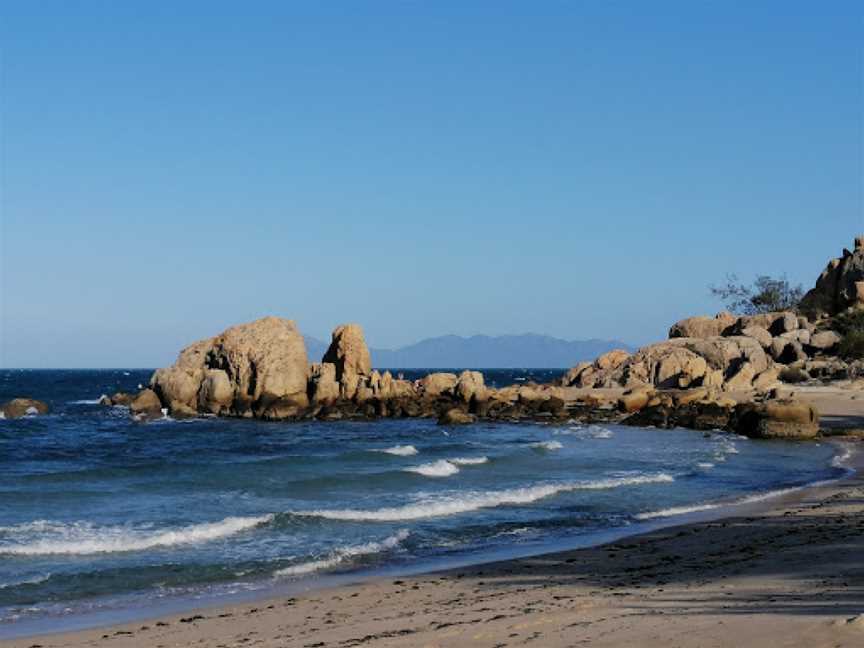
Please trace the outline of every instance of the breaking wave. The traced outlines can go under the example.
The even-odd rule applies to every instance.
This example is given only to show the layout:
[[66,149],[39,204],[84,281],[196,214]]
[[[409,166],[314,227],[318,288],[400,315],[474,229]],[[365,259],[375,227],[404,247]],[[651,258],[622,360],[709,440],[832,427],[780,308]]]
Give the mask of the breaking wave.
[[352,558],[360,556],[386,552],[399,546],[409,535],[409,530],[402,530],[379,542],[370,542],[365,544],[342,547],[333,550],[328,557],[294,565],[279,570],[274,573],[274,577],[300,576],[320,571],[334,567]]
[[412,456],[418,454],[418,451],[414,445],[397,445],[388,448],[372,450],[372,451],[398,456]]
[[564,448],[560,441],[554,440],[550,440],[548,441],[542,441],[529,444],[531,448],[538,450],[547,451],[552,451]]
[[294,515],[319,517],[327,519],[349,521],[370,521],[387,522],[449,516],[481,509],[507,505],[523,505],[564,492],[583,490],[601,490],[641,484],[674,482],[674,477],[665,473],[660,474],[554,484],[546,484],[498,491],[470,492],[458,495],[430,498],[402,506],[369,510],[339,509],[329,510],[325,509],[293,512]]
[[34,556],[60,554],[70,555],[141,551],[154,548],[205,542],[232,535],[269,522],[275,517],[271,514],[252,517],[228,517],[218,522],[192,525],[171,530],[153,531],[122,527],[98,527],[86,522],[62,523],[42,520],[10,527],[0,527],[0,555]]
[[484,456],[480,457],[463,457],[448,459],[444,459],[416,466],[409,467],[402,469],[406,472],[411,472],[423,475],[429,477],[446,477],[456,474],[460,471],[459,466],[470,465],[479,465],[487,462],[488,458]]

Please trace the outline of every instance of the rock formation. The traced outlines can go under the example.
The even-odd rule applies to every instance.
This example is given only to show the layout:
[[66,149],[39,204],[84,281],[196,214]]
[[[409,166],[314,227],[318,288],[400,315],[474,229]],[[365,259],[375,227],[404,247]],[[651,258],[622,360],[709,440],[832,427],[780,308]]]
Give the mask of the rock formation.
[[41,401],[28,398],[16,398],[0,405],[0,418],[10,419],[19,418],[26,416],[42,415],[47,414],[49,410],[48,405]]
[[818,433],[818,412],[798,401],[779,401],[772,396],[779,383],[864,376],[864,361],[846,362],[835,355],[843,340],[824,317],[864,305],[864,237],[857,238],[855,249],[832,261],[804,300],[803,314],[785,311],[737,317],[727,312],[687,318],[671,325],[668,339],[631,352],[617,349],[569,369],[556,385],[523,384],[491,389],[480,372],[432,373],[413,383],[373,369],[361,326],[352,323],[338,326],[321,361],[309,365],[303,339],[293,321],[272,316],[230,328],[221,334],[195,343],[182,350],[173,366],[155,371],[148,389],[137,395],[119,394],[101,399],[108,405],[127,405],[137,417],[150,418],[166,409],[174,416],[214,415],[284,419],[317,418],[327,420],[362,417],[401,416],[435,417],[443,424],[463,424],[477,419],[508,420],[538,418],[623,421],[634,425],[681,426],[703,429],[725,428],[760,438],[810,438]]
[[303,338],[293,321],[275,317],[267,317],[247,324],[231,327],[218,336],[197,342],[182,350],[175,365],[156,371],[151,379],[151,387],[163,405],[171,411],[193,411],[238,416],[280,419],[297,415],[308,406],[307,385],[309,371]]
[[814,288],[805,295],[800,304],[800,310],[812,319],[836,315],[849,308],[864,304],[864,235],[855,238],[853,251],[844,250],[842,256],[831,260],[818,279]]
[[356,395],[358,387],[363,380],[372,374],[370,354],[366,345],[362,329],[359,324],[346,324],[338,326],[333,332],[331,343],[321,362],[334,365],[336,381],[340,384],[340,394],[343,399],[350,400]]

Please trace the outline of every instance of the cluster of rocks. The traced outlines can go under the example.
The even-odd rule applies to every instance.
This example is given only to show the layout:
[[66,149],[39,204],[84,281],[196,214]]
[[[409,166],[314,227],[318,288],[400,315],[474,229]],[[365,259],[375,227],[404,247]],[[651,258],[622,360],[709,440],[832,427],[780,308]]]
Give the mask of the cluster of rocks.
[[[686,384],[687,389],[659,389],[647,380],[631,381],[627,390],[598,388],[575,390],[571,387],[529,384],[496,388],[487,385],[481,372],[433,373],[413,382],[373,369],[361,327],[352,323],[335,328],[331,343],[321,362],[308,363],[303,339],[293,321],[270,317],[230,328],[218,336],[194,343],[181,352],[175,365],[155,371],[148,387],[136,395],[119,393],[103,401],[110,405],[127,405],[137,418],[146,419],[169,413],[174,417],[208,415],[250,417],[278,420],[392,417],[434,417],[444,424],[471,423],[479,418],[493,420],[551,420],[614,421],[637,425],[684,426],[699,429],[725,428],[761,437],[792,435],[809,438],[818,432],[818,415],[811,411],[806,421],[781,419],[789,408],[797,412],[798,404],[790,403],[786,409],[719,398],[715,388]],[[578,372],[588,382],[588,374],[599,377],[591,386],[627,369],[627,376],[663,375],[668,366],[643,350],[632,355],[621,351],[609,352]],[[670,341],[673,348],[686,352],[677,359],[679,370],[668,375],[680,378],[682,367],[698,378],[706,375],[711,363],[679,344],[681,338]],[[766,358],[760,345],[739,342],[735,335],[732,341],[741,357]],[[723,345],[710,348],[722,358]],[[703,338],[705,344],[719,344],[711,338]]]
[[[850,366],[832,354],[842,337],[833,330],[820,330],[815,323],[792,312],[778,312],[738,317],[723,311],[714,317],[698,316],[679,321],[670,328],[668,340],[644,347],[632,354],[620,350],[612,351],[598,358],[592,363],[581,363],[568,371],[560,382],[561,386],[634,388],[648,385],[664,389],[707,387],[719,391],[753,391],[764,393],[777,386],[780,381],[793,382],[815,378],[847,378],[850,373]],[[861,371],[857,366],[851,372]]]
[[27,416],[43,415],[49,412],[48,405],[44,402],[28,398],[16,398],[0,405],[0,419],[10,419],[19,418]]
[[182,350],[174,365],[155,371],[149,387],[136,395],[118,394],[104,400],[107,405],[126,404],[138,418],[153,418],[167,412],[174,418],[204,415],[230,416],[280,420],[317,418],[327,420],[357,417],[436,417],[445,423],[468,423],[477,417],[516,419],[534,417],[565,416],[565,403],[557,394],[558,388],[551,385],[524,385],[496,389],[486,385],[482,373],[467,370],[458,375],[450,373],[432,373],[417,381],[410,381],[373,369],[361,327],[356,324],[341,325],[333,331],[331,344],[320,362],[309,363],[303,338],[293,321],[275,317],[265,318],[230,328],[218,336],[199,341]]
[[804,300],[801,313],[784,311],[737,317],[727,312],[684,319],[671,326],[667,340],[641,348],[634,353],[616,349],[572,368],[554,385],[529,384],[495,389],[486,385],[481,372],[432,373],[414,382],[373,369],[361,327],[351,323],[335,328],[330,346],[320,362],[309,363],[303,338],[293,321],[272,316],[227,329],[220,335],[197,342],[182,350],[174,365],[155,371],[148,388],[136,395],[118,394],[104,400],[109,405],[127,405],[138,419],[170,413],[174,417],[212,415],[284,420],[314,418],[329,420],[357,417],[437,417],[441,423],[469,423],[479,418],[516,420],[528,418],[622,421],[629,424],[731,430],[754,437],[812,437],[818,433],[818,413],[809,404],[777,398],[776,388],[783,382],[853,378],[864,375],[864,362],[846,363],[835,355],[842,335],[826,326],[829,316],[864,305],[864,237],[857,238],[854,251],[832,261]]
[[804,439],[817,437],[819,431],[819,413],[813,405],[789,398],[774,398],[775,393],[763,398],[740,401],[730,398],[718,397],[706,388],[656,391],[652,388],[642,388],[625,393],[619,400],[619,411],[629,413],[621,422],[630,425],[664,428],[680,427],[698,430],[729,430],[752,438],[791,438]]

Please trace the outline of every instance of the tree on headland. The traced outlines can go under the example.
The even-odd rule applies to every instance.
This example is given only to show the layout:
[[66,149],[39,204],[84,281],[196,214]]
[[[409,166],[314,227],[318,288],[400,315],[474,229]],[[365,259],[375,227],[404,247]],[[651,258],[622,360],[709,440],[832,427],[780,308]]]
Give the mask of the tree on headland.
[[727,309],[733,313],[743,315],[751,315],[769,312],[789,310],[796,310],[804,294],[803,285],[791,285],[785,275],[777,278],[766,275],[758,276],[750,286],[741,282],[735,274],[727,274],[725,284],[719,286],[709,285],[710,292],[713,296],[723,301]]

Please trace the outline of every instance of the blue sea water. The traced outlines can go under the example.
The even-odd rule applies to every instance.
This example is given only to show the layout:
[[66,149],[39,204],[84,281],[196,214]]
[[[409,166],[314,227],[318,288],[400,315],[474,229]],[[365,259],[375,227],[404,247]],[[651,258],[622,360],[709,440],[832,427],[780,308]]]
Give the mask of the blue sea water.
[[[480,423],[472,426],[442,427],[427,419],[288,423],[208,418],[135,423],[124,408],[98,406],[99,395],[134,390],[149,380],[150,370],[47,371],[0,370],[0,402],[19,395],[39,398],[51,404],[50,415],[0,421],[0,635],[20,624],[182,597],[264,590],[297,580],[360,570],[397,569],[455,559],[479,562],[500,549],[518,547],[524,554],[554,542],[580,544],[609,531],[626,529],[679,512],[699,510],[840,475],[833,447],[826,444],[753,441],[725,433],[631,428],[613,425]],[[560,372],[542,370],[486,371],[487,382],[499,385],[555,378]],[[407,379],[426,372],[405,371]]]

